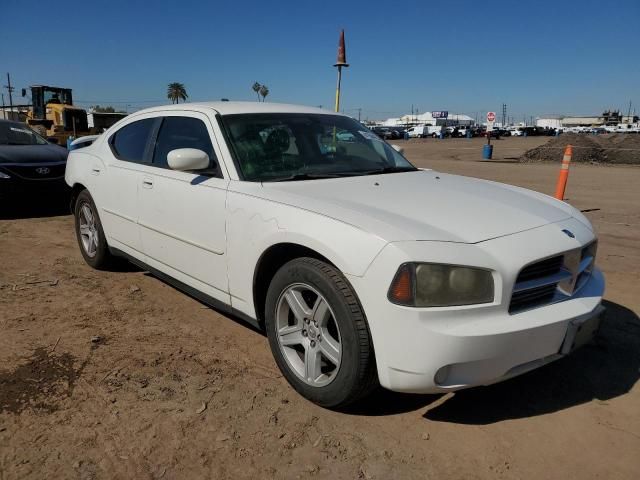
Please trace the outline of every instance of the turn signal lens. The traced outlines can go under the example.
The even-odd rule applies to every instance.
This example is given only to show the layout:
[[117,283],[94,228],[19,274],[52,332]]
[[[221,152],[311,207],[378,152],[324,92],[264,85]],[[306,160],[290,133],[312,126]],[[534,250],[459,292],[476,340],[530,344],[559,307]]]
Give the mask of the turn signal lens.
[[389,293],[389,298],[392,302],[403,305],[413,305],[414,301],[413,276],[414,278],[413,268],[410,264],[406,264],[401,266],[396,275],[392,283]]

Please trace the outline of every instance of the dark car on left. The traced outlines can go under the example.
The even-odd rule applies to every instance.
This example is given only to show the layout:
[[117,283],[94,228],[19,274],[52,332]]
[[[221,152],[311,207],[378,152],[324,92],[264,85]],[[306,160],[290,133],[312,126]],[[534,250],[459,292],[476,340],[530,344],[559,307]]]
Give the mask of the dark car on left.
[[0,120],[0,198],[1,206],[12,206],[17,202],[46,200],[53,202],[66,200],[69,195],[69,188],[64,181],[64,177],[68,152],[67,149],[48,141],[23,123],[5,120]]

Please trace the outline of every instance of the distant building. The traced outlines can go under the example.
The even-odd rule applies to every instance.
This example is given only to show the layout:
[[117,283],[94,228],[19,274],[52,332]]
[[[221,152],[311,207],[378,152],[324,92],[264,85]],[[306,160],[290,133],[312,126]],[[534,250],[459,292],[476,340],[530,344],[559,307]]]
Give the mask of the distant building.
[[127,116],[129,114],[122,112],[101,112],[89,111],[87,114],[87,121],[89,129],[94,129],[98,132],[102,132],[106,130],[117,122],[121,119]]
[[20,122],[24,121],[24,115],[15,106],[12,110],[8,105],[4,108],[0,108],[0,119],[17,121]]
[[545,128],[562,128],[562,116],[547,116],[541,117],[536,119],[535,126]]
[[608,110],[597,116],[590,115],[584,116],[573,116],[553,115],[541,116],[536,119],[536,126],[542,127],[555,128],[585,127],[608,126],[612,126],[620,124],[630,124],[638,122],[638,116],[622,116],[619,110]]
[[447,118],[434,118],[430,111],[422,114],[410,114],[404,115],[398,118],[390,118],[384,121],[382,125],[389,126],[410,126],[414,125],[441,126],[456,126],[454,125],[466,126],[473,125],[475,122],[472,117],[462,114],[449,114]]

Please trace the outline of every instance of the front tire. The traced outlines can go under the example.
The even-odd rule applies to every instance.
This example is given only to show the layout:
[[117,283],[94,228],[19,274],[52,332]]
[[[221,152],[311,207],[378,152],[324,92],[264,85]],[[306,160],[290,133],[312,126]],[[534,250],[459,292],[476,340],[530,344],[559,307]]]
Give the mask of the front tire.
[[378,384],[373,346],[364,313],[351,286],[343,275],[335,267],[314,258],[298,258],[287,263],[276,273],[269,287],[266,300],[265,320],[268,339],[277,364],[287,380],[302,396],[322,406],[331,408],[342,407],[361,399],[373,390]]
[[83,190],[78,196],[74,207],[75,225],[76,235],[82,256],[89,265],[96,269],[105,269],[113,263],[113,257],[110,253],[108,247],[97,209],[93,201],[91,196],[87,190]]

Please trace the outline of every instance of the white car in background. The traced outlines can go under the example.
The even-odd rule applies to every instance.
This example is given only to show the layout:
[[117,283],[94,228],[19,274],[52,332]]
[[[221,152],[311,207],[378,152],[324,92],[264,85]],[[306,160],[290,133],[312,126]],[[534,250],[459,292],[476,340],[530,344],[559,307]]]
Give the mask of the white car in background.
[[124,257],[205,302],[265,330],[278,366],[292,386],[305,397],[325,407],[340,407],[361,398],[378,385],[400,392],[441,392],[497,382],[559,359],[587,341],[598,327],[605,279],[595,266],[596,236],[589,221],[574,207],[542,194],[508,185],[416,168],[392,147],[350,117],[313,108],[268,103],[221,102],[172,105],[139,111],[118,122],[86,147],[70,152],[65,179],[72,188],[75,228],[81,253],[92,268],[107,268],[114,256]]
[[426,138],[429,134],[429,130],[427,126],[425,125],[417,125],[419,126],[414,126],[412,127],[407,131],[410,138]]

